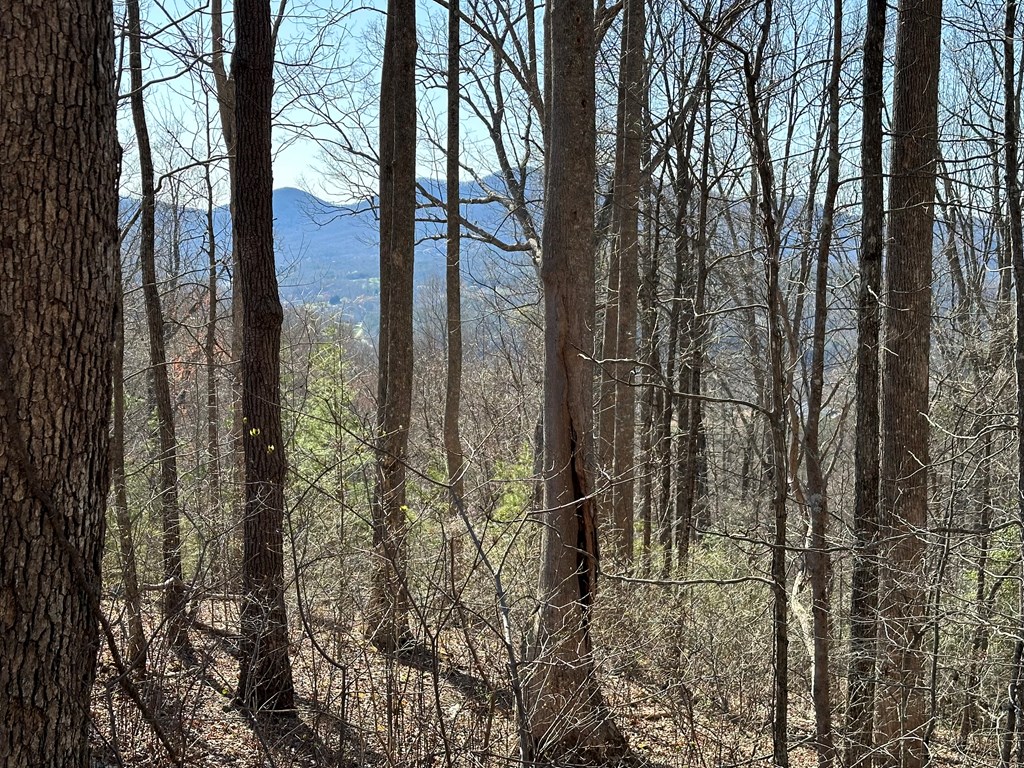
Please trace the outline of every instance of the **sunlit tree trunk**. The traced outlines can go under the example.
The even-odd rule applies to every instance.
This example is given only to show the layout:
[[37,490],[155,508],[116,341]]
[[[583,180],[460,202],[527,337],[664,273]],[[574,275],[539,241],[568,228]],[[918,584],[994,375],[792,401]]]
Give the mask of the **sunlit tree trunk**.
[[368,639],[383,651],[394,652],[410,639],[406,574],[408,522],[406,512],[406,465],[412,395],[413,340],[413,278],[415,223],[416,100],[415,88],[416,20],[414,0],[389,0],[381,88],[380,126],[380,252],[381,320],[378,361],[378,420],[377,475],[372,505],[373,545],[372,581],[366,628]]
[[593,349],[595,121],[594,14],[590,0],[556,0],[551,6],[551,95],[542,263],[545,314],[544,455],[545,495],[538,594],[539,606],[527,653],[528,671],[525,685],[530,733],[527,761],[546,763],[604,763],[629,751],[624,738],[606,711],[595,674],[590,628],[597,573],[597,522],[594,498],[593,369],[589,353]]

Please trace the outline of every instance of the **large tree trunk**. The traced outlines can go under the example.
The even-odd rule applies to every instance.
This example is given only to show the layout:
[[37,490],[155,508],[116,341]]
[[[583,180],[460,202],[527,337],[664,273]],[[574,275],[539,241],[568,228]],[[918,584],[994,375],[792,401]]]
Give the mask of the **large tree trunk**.
[[163,584],[162,597],[162,614],[167,629],[169,646],[178,652],[190,653],[186,611],[186,598],[181,557],[180,517],[178,500],[177,445],[165,347],[165,331],[155,263],[155,187],[153,162],[144,104],[141,47],[141,24],[138,0],[128,0],[131,92],[131,108],[139,153],[141,186],[140,247],[139,255],[143,281],[143,290],[149,340],[151,384],[155,398],[159,439],[160,499],[163,535],[162,546]]
[[597,572],[597,524],[593,490],[593,367],[589,359],[593,348],[594,268],[595,81],[594,76],[594,15],[591,0],[556,0],[551,6],[551,95],[542,263],[545,315],[544,447],[545,500],[538,593],[539,608],[527,655],[530,670],[526,682],[530,736],[526,761],[601,763],[629,752],[626,741],[605,710],[595,673],[589,627]]
[[271,105],[273,85],[273,51],[269,6],[264,0],[237,0],[235,6],[237,44],[231,65],[238,99],[235,114],[238,179],[235,188],[234,242],[238,253],[243,304],[242,403],[244,424],[245,478],[244,545],[242,564],[243,595],[241,617],[242,653],[237,698],[250,710],[279,712],[294,709],[294,691],[288,649],[288,627],[285,607],[283,547],[285,461],[280,406],[280,344],[283,315],[275,269],[273,235],[271,140]]
[[389,0],[381,88],[380,127],[380,251],[381,320],[378,367],[378,427],[377,476],[372,505],[373,545],[372,582],[366,629],[368,637],[382,651],[395,652],[411,638],[408,622],[409,602],[406,579],[406,463],[412,395],[413,327],[412,317],[415,222],[416,101],[415,88],[416,25],[415,0]]
[[889,209],[889,256],[886,262],[885,324],[886,334],[882,358],[882,386],[881,529],[884,545],[880,615],[885,627],[879,632],[881,664],[876,714],[878,765],[884,768],[920,768],[926,760],[925,724],[928,695],[924,677],[927,581],[925,566],[928,501],[929,429],[928,415],[932,256],[942,0],[901,0],[899,11],[894,88],[893,134]]
[[851,583],[850,638],[846,725],[846,765],[853,768],[870,765],[873,742],[879,565],[878,559],[879,437],[879,345],[881,277],[884,219],[882,141],[884,47],[887,5],[885,0],[867,0],[867,12],[863,67],[863,109],[861,131],[862,197],[861,245],[859,257],[858,332],[856,375],[855,474],[853,522],[855,540]]
[[10,768],[86,768],[89,764],[89,705],[98,648],[100,569],[109,478],[109,423],[116,309],[115,280],[117,252],[117,147],[113,82],[113,27],[111,3],[94,0],[64,0],[47,3],[11,0],[0,15],[0,183],[0,305],[0,507],[3,511],[3,535],[0,539],[0,764]]

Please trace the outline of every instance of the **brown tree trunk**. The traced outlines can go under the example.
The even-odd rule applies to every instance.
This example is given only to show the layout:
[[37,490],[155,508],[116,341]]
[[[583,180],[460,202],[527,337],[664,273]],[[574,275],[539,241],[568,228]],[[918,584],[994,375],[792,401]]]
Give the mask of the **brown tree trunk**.
[[214,217],[214,205],[213,188],[209,163],[205,168],[205,181],[207,196],[206,220],[208,260],[208,312],[204,349],[206,372],[207,469],[209,503],[209,514],[215,522],[217,541],[214,566],[215,581],[227,593],[231,578],[229,541],[232,523],[225,515],[221,495],[221,484],[219,422],[220,416],[217,369],[217,348],[218,274],[217,241]]
[[834,227],[834,217],[840,179],[839,129],[840,107],[840,78],[842,59],[843,0],[834,0],[832,51],[828,89],[827,176],[820,231],[817,245],[811,368],[804,439],[810,536],[807,563],[812,592],[813,650],[812,695],[815,718],[815,743],[819,768],[830,768],[834,763],[835,753],[832,729],[832,710],[830,676],[830,595],[831,563],[827,547],[828,491],[820,442],[820,421],[823,398],[826,346],[826,326],[828,307],[827,284]]
[[162,547],[163,584],[162,595],[162,613],[167,629],[169,646],[179,652],[189,653],[188,627],[181,555],[180,515],[178,501],[177,444],[165,346],[165,331],[155,264],[155,188],[153,162],[143,96],[143,78],[141,52],[141,25],[138,0],[128,0],[131,89],[131,107],[138,148],[142,191],[140,225],[140,259],[150,352],[150,374],[156,407],[159,439],[160,488],[159,493],[163,534]]
[[928,420],[932,258],[942,0],[901,0],[897,33],[888,240],[890,253],[886,262],[885,339],[882,358],[882,421],[881,493],[883,561],[880,615],[885,627],[879,632],[881,665],[876,703],[877,763],[882,768],[921,768],[926,761],[925,726],[928,693],[924,678],[927,581],[925,566],[928,506],[929,424]]
[[768,422],[771,446],[772,504],[774,527],[770,566],[773,596],[773,642],[774,668],[772,719],[773,765],[783,768],[788,766],[789,629],[788,616],[789,609],[786,566],[788,513],[787,508],[789,478],[786,427],[786,377],[781,315],[780,264],[781,244],[776,209],[774,170],[767,140],[759,90],[764,54],[773,22],[773,1],[766,0],[757,48],[753,57],[746,55],[744,61],[745,87],[752,147],[759,192],[760,218],[764,248],[763,264],[766,284],[768,344],[770,387]]
[[48,3],[11,0],[0,15],[0,185],[0,299],[0,507],[4,511],[0,549],[0,763],[8,768],[85,768],[90,765],[89,706],[98,646],[100,570],[110,473],[109,431],[116,310],[117,208],[118,151],[115,118],[113,22],[111,4],[94,0],[64,0]]
[[131,667],[140,671],[145,671],[147,646],[141,617],[141,597],[131,517],[128,506],[125,466],[125,438],[124,433],[125,407],[123,365],[124,359],[124,328],[122,272],[120,258],[117,258],[115,272],[115,294],[117,301],[112,377],[113,383],[113,419],[110,451],[118,547],[129,630],[129,659]]
[[[610,497],[609,529],[615,531],[611,542],[614,556],[626,565],[632,562],[634,545],[634,476],[636,400],[632,380],[632,371],[637,354],[637,304],[639,284],[639,215],[641,156],[643,152],[646,81],[644,70],[646,19],[644,0],[626,0],[621,42],[612,222],[616,275],[616,307],[614,332],[606,327],[605,358],[614,357],[616,361],[605,369],[611,371],[613,382],[611,466],[612,487]],[[609,348],[609,335],[614,339],[614,349]]]
[[605,710],[595,673],[589,627],[597,572],[597,525],[593,482],[594,460],[592,367],[594,290],[594,219],[595,135],[594,14],[590,0],[556,0],[551,6],[551,88],[542,267],[545,311],[544,456],[545,498],[538,593],[539,607],[527,654],[529,670],[525,685],[528,702],[530,739],[526,760],[547,763],[601,763],[629,752],[626,741]]
[[881,279],[884,219],[882,144],[883,140],[883,70],[887,5],[885,0],[867,0],[863,69],[863,109],[861,130],[862,200],[861,242],[859,259],[858,330],[856,379],[855,474],[853,525],[855,539],[851,583],[850,640],[846,724],[846,765],[850,768],[870,766],[873,744],[879,569],[878,555],[879,481],[879,347]]
[[242,563],[241,658],[237,699],[250,710],[277,712],[294,710],[294,691],[288,649],[288,626],[285,605],[283,548],[285,460],[280,407],[280,343],[283,312],[278,293],[273,244],[271,137],[271,105],[273,85],[273,51],[269,5],[263,0],[235,0],[236,49],[231,64],[237,95],[235,118],[238,178],[235,187],[234,243],[238,253],[241,293],[243,300],[242,401],[244,426],[245,476],[244,547]]
[[[449,482],[451,491],[461,504],[465,502],[465,461],[460,439],[459,416],[461,395],[462,349],[461,279],[460,270],[460,176],[459,153],[460,63],[460,20],[459,0],[449,0],[448,34],[446,185],[446,222],[447,226],[446,289],[447,362],[444,425],[444,441]],[[448,538],[448,557],[449,583],[453,600],[459,604],[460,578],[458,564],[461,538],[453,532]],[[452,504],[449,510],[454,532],[460,525],[456,505]]]
[[[231,424],[228,441],[235,490],[232,496],[232,519],[225,547],[230,561],[224,565],[229,583],[237,583],[240,577],[240,558],[241,542],[237,533],[244,514],[244,479],[245,475],[244,430],[242,407],[241,362],[243,339],[243,300],[240,278],[239,257],[237,243],[232,239],[231,270],[231,323],[232,327],[231,356],[233,363],[229,368],[231,387]],[[236,214],[235,191],[237,180],[237,164],[235,134],[235,82],[228,72],[224,63],[225,46],[223,28],[223,0],[211,0],[211,52],[209,60],[214,79],[218,110],[227,159],[230,190],[230,210],[233,221]]]
[[380,252],[381,320],[378,369],[378,426],[377,475],[372,508],[374,554],[370,602],[367,608],[367,636],[381,651],[395,652],[412,637],[408,625],[409,600],[406,581],[406,538],[409,530],[406,514],[406,463],[412,394],[413,342],[412,318],[415,223],[416,102],[415,87],[416,21],[414,0],[389,0],[381,88],[380,127]]
[[[1009,235],[1009,255],[1014,277],[1015,319],[1016,332],[1014,366],[1017,411],[1016,432],[1018,453],[1017,474],[1017,513],[1019,523],[1024,523],[1024,235],[1022,231],[1019,168],[1019,111],[1017,90],[1015,48],[1017,5],[1016,0],[1007,0],[1005,13],[1003,43],[1004,53],[1003,60],[1005,184]],[[1024,585],[1019,586],[1019,630],[1013,653],[1012,678],[1010,684],[1010,716],[1017,731],[1018,747],[1018,763],[1024,760],[1024,724],[1021,720],[1024,704]],[[1024,555],[1024,528],[1021,528],[1020,551]]]

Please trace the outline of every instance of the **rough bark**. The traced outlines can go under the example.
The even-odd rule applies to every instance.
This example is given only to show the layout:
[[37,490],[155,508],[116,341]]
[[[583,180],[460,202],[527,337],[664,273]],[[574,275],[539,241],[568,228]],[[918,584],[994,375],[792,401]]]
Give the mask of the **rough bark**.
[[380,332],[378,366],[378,423],[377,474],[372,507],[373,543],[372,584],[366,619],[368,639],[383,651],[394,652],[411,639],[407,616],[409,609],[406,580],[406,463],[412,395],[413,327],[412,317],[415,222],[416,101],[415,90],[416,21],[414,0],[389,0],[381,88],[380,129]]
[[605,710],[595,673],[590,632],[590,619],[597,578],[597,523],[594,497],[593,372],[594,240],[595,106],[593,6],[588,0],[556,0],[551,6],[551,88],[542,267],[545,315],[544,447],[545,500],[538,593],[539,606],[527,654],[529,672],[525,682],[530,734],[526,760],[547,763],[603,763],[629,753],[626,741]]
[[117,148],[113,83],[113,25],[111,4],[92,0],[64,0],[48,3],[11,0],[0,15],[0,187],[9,193],[0,195],[0,431],[0,501],[4,530],[0,546],[0,763],[9,768],[85,768],[91,764],[88,745],[90,692],[95,673],[101,557],[110,474],[109,429],[116,308],[115,275],[117,252]]
[[278,712],[294,710],[294,691],[288,649],[288,627],[284,596],[284,557],[283,546],[285,461],[280,404],[280,344],[283,315],[275,269],[273,233],[271,141],[271,105],[273,85],[273,50],[269,4],[261,0],[237,0],[235,5],[236,47],[232,61],[232,76],[236,87],[235,130],[238,176],[235,191],[234,241],[238,256],[243,307],[242,391],[245,467],[244,545],[242,562],[241,659],[237,699],[250,710]]
[[925,736],[928,693],[924,677],[927,582],[925,564],[928,505],[929,425],[928,419],[932,257],[937,136],[937,116],[942,0],[902,0],[899,7],[894,86],[893,133],[889,191],[889,255],[886,261],[885,340],[882,357],[881,482],[882,584],[880,594],[880,669],[876,704],[877,764],[883,768],[921,768],[927,759]]
[[165,345],[165,330],[155,262],[155,185],[153,161],[144,103],[141,46],[141,24],[138,0],[127,0],[129,27],[131,107],[140,163],[141,201],[139,252],[150,353],[150,380],[156,407],[158,433],[160,481],[158,495],[161,511],[162,535],[162,573],[164,580],[161,608],[169,645],[177,652],[190,653],[189,647],[186,596],[181,557],[180,515],[178,498],[177,443]]
[[870,764],[873,742],[879,566],[878,560],[879,440],[879,354],[881,280],[884,220],[882,142],[884,48],[887,7],[885,0],[867,0],[863,69],[863,105],[861,131],[862,205],[861,240],[859,259],[860,282],[857,307],[858,337],[855,382],[855,402],[856,410],[854,471],[855,475],[853,526],[855,539],[851,583],[850,640],[846,724],[846,766],[857,768]]

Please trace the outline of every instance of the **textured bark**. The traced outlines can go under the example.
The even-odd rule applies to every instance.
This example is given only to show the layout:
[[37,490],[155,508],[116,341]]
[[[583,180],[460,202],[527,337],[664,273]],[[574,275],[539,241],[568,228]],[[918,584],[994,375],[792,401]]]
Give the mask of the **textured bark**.
[[231,66],[237,94],[235,121],[238,178],[235,187],[234,240],[238,255],[243,302],[242,403],[244,426],[245,479],[244,542],[242,563],[241,660],[237,698],[251,710],[278,712],[294,709],[294,691],[288,649],[288,628],[284,596],[283,534],[285,462],[280,403],[280,343],[283,312],[278,293],[273,244],[271,137],[271,106],[273,83],[273,51],[269,6],[264,0],[236,0],[235,11],[237,43]]
[[155,264],[155,186],[153,162],[143,96],[143,79],[141,49],[141,25],[138,0],[128,0],[131,98],[131,108],[140,161],[141,203],[139,252],[150,353],[150,380],[157,412],[160,478],[158,497],[160,502],[162,529],[162,564],[164,583],[161,608],[170,647],[180,652],[189,652],[186,597],[181,558],[180,516],[178,499],[177,444],[165,346],[165,330]]
[[928,417],[930,327],[938,89],[942,0],[902,0],[899,7],[894,86],[893,133],[889,191],[889,255],[886,261],[885,338],[882,357],[881,480],[882,585],[879,597],[883,629],[879,632],[881,664],[876,702],[877,764],[883,768],[921,768],[928,757],[924,740],[928,692],[924,677],[927,582],[925,564],[928,503],[929,426]]
[[389,0],[381,88],[380,131],[380,250],[381,321],[378,366],[378,427],[377,476],[372,504],[373,554],[371,593],[366,615],[368,639],[383,651],[394,652],[411,638],[408,622],[409,603],[406,587],[406,538],[409,532],[406,511],[406,464],[412,395],[413,339],[413,278],[415,231],[416,98],[415,89],[416,25],[415,0]]
[[589,626],[597,572],[597,523],[592,481],[594,471],[592,366],[594,291],[594,197],[595,147],[594,14],[590,0],[557,0],[551,4],[551,95],[542,263],[545,313],[544,454],[545,498],[538,593],[539,607],[527,654],[529,672],[525,683],[530,734],[526,760],[547,763],[602,763],[629,753],[626,741],[606,711],[596,679]]
[[0,508],[3,516],[0,567],[0,763],[8,768],[85,768],[90,765],[88,742],[90,689],[95,675],[100,569],[110,468],[108,433],[116,315],[115,274],[117,254],[117,148],[113,83],[113,25],[111,4],[94,0],[64,0],[47,3],[11,0],[0,15],[0,183],[0,297]]
[[863,71],[863,106],[861,132],[862,200],[861,242],[859,259],[858,334],[856,375],[855,478],[853,521],[855,540],[851,583],[850,640],[846,724],[846,765],[855,768],[870,765],[873,742],[879,566],[878,559],[879,441],[879,348],[881,279],[884,219],[882,141],[884,47],[887,7],[885,0],[867,0]]

